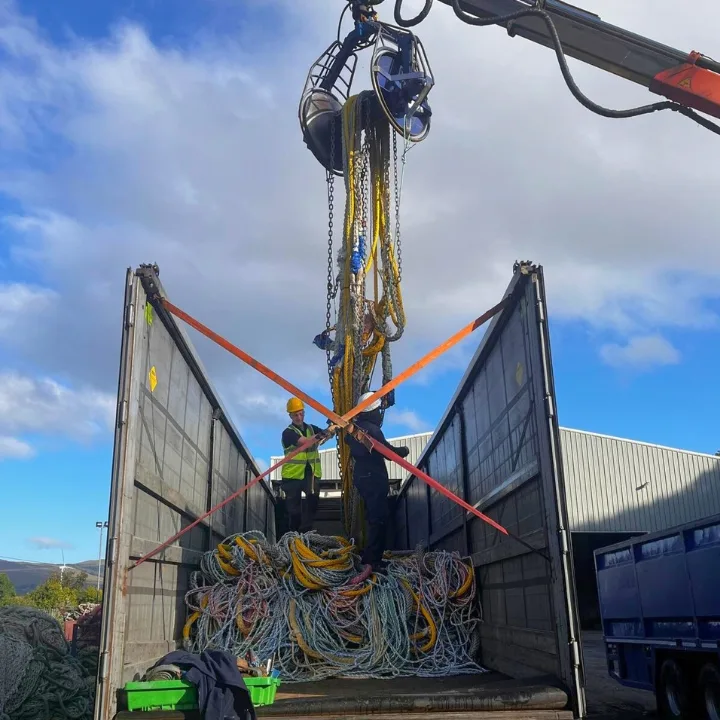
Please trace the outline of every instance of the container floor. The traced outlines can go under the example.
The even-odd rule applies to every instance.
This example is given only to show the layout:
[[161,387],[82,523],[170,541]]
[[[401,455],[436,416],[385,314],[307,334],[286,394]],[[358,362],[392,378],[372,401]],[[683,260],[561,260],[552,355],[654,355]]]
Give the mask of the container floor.
[[519,717],[514,713],[506,715],[509,710],[540,711],[523,717],[552,718],[572,718],[572,713],[563,712],[569,698],[563,690],[538,680],[514,680],[497,673],[490,672],[480,675],[458,676],[443,678],[399,678],[387,680],[338,678],[314,682],[280,685],[273,705],[257,708],[258,718],[280,717],[287,718],[315,716],[344,718],[367,717],[371,713],[377,720],[399,714],[409,720],[412,714],[421,714],[425,717],[462,717],[488,717],[488,713],[500,712],[502,717]]

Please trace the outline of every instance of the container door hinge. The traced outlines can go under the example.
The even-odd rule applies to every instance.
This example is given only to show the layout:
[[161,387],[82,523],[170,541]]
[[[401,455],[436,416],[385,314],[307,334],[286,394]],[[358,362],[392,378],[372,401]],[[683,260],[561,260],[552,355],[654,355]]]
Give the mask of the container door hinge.
[[563,555],[567,555],[569,552],[569,547],[567,534],[567,530],[562,529],[559,531],[560,539],[561,551]]
[[572,640],[570,644],[571,648],[573,666],[576,668],[580,666],[580,655],[579,648],[577,640]]
[[107,550],[107,556],[106,560],[108,565],[112,565],[115,560],[114,556],[115,546],[115,540],[116,540],[115,536],[111,536],[108,541]]
[[554,409],[554,404],[552,395],[545,395],[547,417],[553,418],[555,414]]
[[119,414],[118,427],[122,427],[127,422],[128,408],[128,400],[122,400],[120,406],[120,410]]
[[134,325],[135,317],[135,303],[130,303],[127,307],[126,323],[126,327],[131,329]]
[[538,316],[539,322],[544,323],[546,319],[544,305],[543,301],[540,299],[537,300]]
[[101,653],[100,664],[100,679],[103,680],[107,679],[108,673],[108,666],[109,654],[106,650]]

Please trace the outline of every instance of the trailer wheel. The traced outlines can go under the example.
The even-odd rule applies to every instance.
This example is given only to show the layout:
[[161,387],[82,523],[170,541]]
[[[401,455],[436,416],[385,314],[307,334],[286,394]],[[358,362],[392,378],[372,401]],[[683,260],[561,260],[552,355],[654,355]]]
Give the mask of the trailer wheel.
[[659,716],[665,720],[692,720],[693,716],[689,690],[685,676],[679,664],[671,659],[665,659],[660,669],[656,693]]
[[699,683],[701,703],[704,712],[703,717],[707,720],[720,720],[720,670],[716,664],[708,663],[702,669],[699,678]]

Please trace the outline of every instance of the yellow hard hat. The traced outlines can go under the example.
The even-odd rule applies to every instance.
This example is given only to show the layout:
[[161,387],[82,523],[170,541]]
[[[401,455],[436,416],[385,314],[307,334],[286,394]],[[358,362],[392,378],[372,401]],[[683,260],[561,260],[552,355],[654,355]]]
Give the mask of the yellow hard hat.
[[287,406],[287,413],[294,413],[299,411],[304,410],[304,405],[302,401],[298,398],[293,397],[288,401]]

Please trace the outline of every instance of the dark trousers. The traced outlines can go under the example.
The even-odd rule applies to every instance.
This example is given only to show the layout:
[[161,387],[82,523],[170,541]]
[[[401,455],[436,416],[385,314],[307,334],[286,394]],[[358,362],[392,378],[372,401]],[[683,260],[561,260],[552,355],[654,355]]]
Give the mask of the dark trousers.
[[383,554],[386,548],[386,539],[389,510],[388,500],[389,482],[387,475],[362,473],[354,475],[354,485],[364,502],[366,519],[368,528],[367,540],[361,559],[363,564],[369,564],[376,568],[380,566]]
[[[294,532],[308,532],[313,529],[319,498],[319,480],[307,474],[303,480],[282,480],[282,489],[286,496],[285,500],[289,523],[289,531]],[[302,503],[302,492],[306,493],[306,501],[304,507]]]

